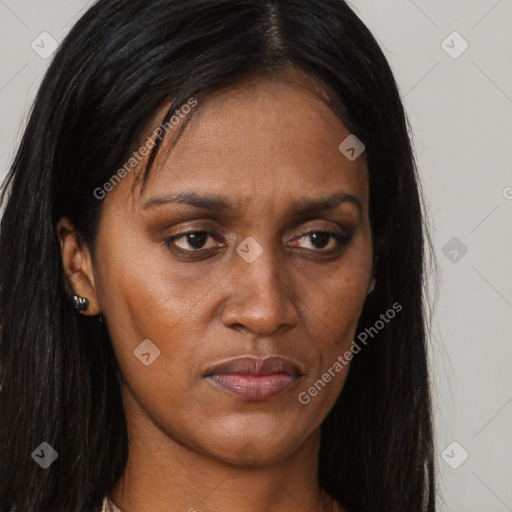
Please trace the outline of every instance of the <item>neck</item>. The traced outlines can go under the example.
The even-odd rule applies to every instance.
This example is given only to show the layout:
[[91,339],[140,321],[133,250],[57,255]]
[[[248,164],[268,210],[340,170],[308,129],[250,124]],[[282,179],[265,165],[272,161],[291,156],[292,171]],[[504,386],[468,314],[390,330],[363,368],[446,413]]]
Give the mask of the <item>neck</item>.
[[135,423],[128,420],[129,456],[124,473],[114,486],[110,494],[111,499],[124,512],[144,511],[161,512],[200,512],[206,510],[210,512],[241,511],[262,512],[295,512],[299,510],[319,512],[344,512],[341,508],[319,485],[317,476],[320,441],[320,429],[316,430],[295,452],[286,459],[272,465],[238,465],[226,463],[189,448],[165,434],[148,419],[142,420],[138,415],[135,429],[131,428]]

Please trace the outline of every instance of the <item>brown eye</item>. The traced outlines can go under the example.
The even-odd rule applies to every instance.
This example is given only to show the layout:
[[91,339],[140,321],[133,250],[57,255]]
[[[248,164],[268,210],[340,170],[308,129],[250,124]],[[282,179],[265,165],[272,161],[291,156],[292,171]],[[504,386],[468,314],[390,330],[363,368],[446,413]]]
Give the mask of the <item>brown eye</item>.
[[[296,239],[297,242],[305,241],[310,245],[303,248],[315,251],[323,251],[328,252],[340,249],[349,244],[352,238],[352,234],[339,233],[331,231],[314,231],[307,233]],[[294,242],[293,247],[298,246]]]
[[[184,252],[196,252],[200,250],[205,249],[205,245],[208,239],[209,238],[213,238],[213,234],[207,231],[191,231],[179,234],[164,240],[164,243],[170,248],[174,248]],[[210,249],[212,247],[206,247],[206,249]]]

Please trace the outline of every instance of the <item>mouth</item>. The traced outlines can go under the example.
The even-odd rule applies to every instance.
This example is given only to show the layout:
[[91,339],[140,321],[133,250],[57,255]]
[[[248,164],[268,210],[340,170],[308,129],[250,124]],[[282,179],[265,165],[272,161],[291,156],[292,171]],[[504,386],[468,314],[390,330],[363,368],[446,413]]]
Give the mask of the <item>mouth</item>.
[[297,365],[287,359],[277,356],[262,358],[251,356],[245,356],[231,359],[213,367],[204,374],[205,378],[220,388],[246,401],[260,401],[269,399],[278,395],[291,388],[301,377],[302,373]]

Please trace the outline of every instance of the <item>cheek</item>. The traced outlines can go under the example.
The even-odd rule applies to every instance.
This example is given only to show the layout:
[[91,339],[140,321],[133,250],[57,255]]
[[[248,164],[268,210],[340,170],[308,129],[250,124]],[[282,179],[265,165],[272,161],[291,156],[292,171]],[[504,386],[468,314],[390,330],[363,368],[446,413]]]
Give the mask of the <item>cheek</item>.
[[[103,261],[98,271],[101,297],[100,303],[105,313],[115,353],[126,385],[141,404],[150,411],[150,416],[166,415],[166,411],[188,411],[189,418],[193,416],[190,398],[195,392],[196,378],[209,353],[215,352],[213,347],[204,346],[204,340],[213,338],[207,331],[218,308],[223,273],[222,269],[212,267],[210,271],[199,271],[203,266],[173,261],[165,247],[147,243],[140,235],[140,241],[124,245],[123,258],[109,257],[116,252],[112,242],[103,245]],[[151,365],[146,367],[136,356],[140,344],[148,338],[160,354]]]
[[309,319],[307,323],[314,329],[311,333],[313,339],[317,340],[321,346],[337,348],[344,346],[352,340],[363,307],[367,296],[366,290],[368,275],[365,270],[357,271],[352,268],[346,270],[338,269],[329,278],[324,280],[321,287],[310,293],[303,295],[304,306]]
[[[193,305],[200,301],[195,297],[194,290],[175,273],[163,249],[145,242],[142,237],[131,243],[128,237],[122,243],[123,251],[113,235],[109,237],[104,236],[99,245],[96,286],[99,300],[108,328],[114,351],[120,367],[124,382],[131,388],[133,394],[144,398],[149,405],[159,396],[164,408],[169,396],[173,396],[177,399],[184,394],[178,392],[178,387],[189,389],[190,369],[195,347],[191,340],[199,338],[197,329],[204,324],[193,318],[190,313]],[[149,352],[150,356],[141,356]],[[146,367],[148,360],[152,362]]]
[[313,424],[320,423],[335,403],[344,386],[349,371],[352,358],[351,347],[356,334],[356,330],[366,295],[361,293],[361,287],[364,283],[342,280],[323,293],[310,299],[310,304],[315,304],[310,311],[311,316],[308,322],[309,335],[314,344],[314,352],[311,356],[310,360],[315,362],[310,366],[310,371],[305,377],[300,388],[297,392],[297,399],[303,409],[303,420],[307,418]]
[[162,256],[163,250],[150,248],[145,250],[126,251],[121,261],[112,260],[104,265],[100,272],[102,306],[104,310],[115,354],[121,371],[123,386],[129,402],[128,411],[141,409],[156,423],[163,425],[178,438],[180,429],[175,426],[201,422],[199,411],[193,407],[193,378],[197,371],[194,364],[199,349],[198,345],[205,322],[193,314],[201,312],[201,308],[197,307],[204,292],[183,279]]
[[183,265],[175,264],[166,252],[165,248],[146,240],[140,235],[133,243],[124,242],[122,251],[117,249],[120,244],[115,244],[115,240],[110,239],[102,245],[102,252],[99,256],[97,290],[101,306],[107,317],[117,322],[112,328],[116,328],[122,323],[123,330],[133,338],[146,337],[150,335],[161,337],[183,327],[191,311],[208,289],[207,283],[194,283],[182,271]]
[[367,296],[366,292],[369,271],[363,259],[358,262],[347,258],[328,279],[316,280],[322,286],[314,288],[312,292],[303,296],[308,317],[304,323],[308,331],[308,335],[314,344],[314,355],[311,359],[316,361],[311,367],[311,371],[305,378],[298,395],[299,402],[305,407],[305,414],[314,411],[313,418],[324,417],[331,408],[342,390],[349,371],[352,358],[351,350],[360,316]]

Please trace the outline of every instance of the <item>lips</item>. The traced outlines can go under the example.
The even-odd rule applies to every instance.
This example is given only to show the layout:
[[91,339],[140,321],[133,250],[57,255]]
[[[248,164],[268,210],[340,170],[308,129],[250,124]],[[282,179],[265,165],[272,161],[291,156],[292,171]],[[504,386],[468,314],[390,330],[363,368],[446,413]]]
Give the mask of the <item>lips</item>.
[[245,356],[228,360],[214,366],[205,373],[204,377],[220,388],[244,400],[253,401],[267,400],[282,393],[292,387],[303,374],[297,365],[284,357],[272,356],[264,358],[252,356]]

